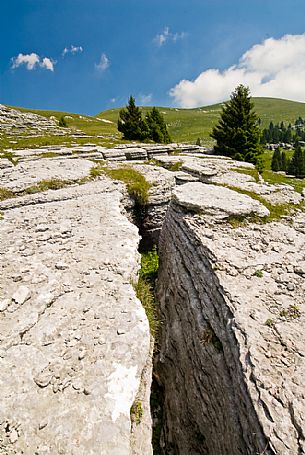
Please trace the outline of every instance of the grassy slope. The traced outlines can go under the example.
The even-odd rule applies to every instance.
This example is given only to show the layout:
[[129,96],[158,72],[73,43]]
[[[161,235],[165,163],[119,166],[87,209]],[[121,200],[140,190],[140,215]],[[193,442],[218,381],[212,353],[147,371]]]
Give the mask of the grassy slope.
[[[209,145],[213,143],[209,135],[212,128],[218,121],[222,106],[222,104],[214,104],[216,105],[193,109],[181,109],[158,107],[163,114],[173,140],[176,141],[195,142],[198,137],[202,139],[205,145]],[[285,100],[270,98],[254,98],[255,109],[262,121],[262,126],[267,126],[270,121],[277,122],[283,121],[288,123],[294,122],[297,117],[305,117],[305,103],[301,103]],[[116,124],[118,116],[119,110],[118,108],[99,113],[98,117],[111,120]],[[141,112],[146,113],[150,108],[143,107]]]
[[[173,140],[179,142],[195,142],[199,136],[202,140],[204,145],[211,146],[213,142],[209,135],[212,128],[218,121],[222,106],[222,104],[193,109],[159,108],[163,114]],[[58,119],[63,115],[67,116],[66,120],[69,128],[83,131],[86,134],[92,136],[103,136],[103,138],[78,139],[73,141],[78,143],[93,142],[106,146],[112,146],[118,143],[122,142],[116,127],[119,109],[114,109],[103,112],[95,117],[69,113],[47,110],[37,110],[22,108],[14,108],[24,112],[31,112],[39,114],[46,117],[54,116]],[[262,120],[262,126],[267,126],[271,120],[274,122],[293,122],[298,116],[305,117],[305,103],[301,103],[285,100],[270,98],[254,98],[255,105],[255,109]],[[68,136],[61,138],[51,137],[33,139],[19,139],[17,144],[10,144],[4,137],[0,141],[0,149],[6,147],[11,146],[14,148],[35,145],[59,144],[64,142],[69,143],[73,140]],[[142,107],[143,115],[152,107]],[[96,118],[109,120],[114,123],[106,123]],[[270,161],[271,157],[267,156],[265,161]]]
[[18,107],[11,107],[21,112],[28,112],[40,115],[49,118],[50,116],[54,116],[59,120],[63,116],[67,116],[66,121],[69,128],[73,129],[77,129],[82,131],[88,135],[101,135],[106,134],[106,135],[118,133],[117,132],[116,124],[105,123],[101,121],[96,119],[96,117],[77,114],[72,113],[49,110],[40,110],[30,109]]

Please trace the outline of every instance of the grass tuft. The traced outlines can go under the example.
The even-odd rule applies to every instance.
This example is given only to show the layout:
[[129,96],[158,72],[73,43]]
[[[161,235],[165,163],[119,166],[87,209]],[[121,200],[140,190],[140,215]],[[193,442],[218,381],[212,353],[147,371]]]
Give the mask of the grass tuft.
[[57,190],[65,187],[73,183],[73,182],[68,180],[52,179],[46,180],[48,179],[38,182],[38,183],[27,188],[21,193],[26,194],[34,194],[40,192],[42,192],[48,190]]
[[131,421],[137,425],[139,425],[141,422],[143,414],[143,410],[141,401],[136,400],[133,404],[130,410],[130,413]]
[[127,166],[115,169],[111,169],[106,167],[95,167],[90,170],[91,177],[97,177],[103,174],[107,175],[113,179],[122,181],[126,184],[129,195],[140,205],[146,205],[148,201],[149,195],[149,190],[151,187],[151,185],[145,178],[142,174],[131,167]]
[[262,224],[280,219],[281,217],[289,215],[293,209],[302,209],[304,206],[304,200],[298,204],[278,204],[274,205],[269,202],[261,196],[254,192],[242,189],[241,188],[228,185],[223,185],[228,188],[241,194],[244,194],[258,201],[266,207],[269,211],[271,215],[264,217],[260,217],[253,213],[243,216],[232,216],[228,218],[229,223],[234,227],[240,226],[246,222],[252,222]]
[[0,201],[5,201],[3,200],[9,199],[15,197],[15,193],[12,191],[8,189],[4,188],[0,188]]

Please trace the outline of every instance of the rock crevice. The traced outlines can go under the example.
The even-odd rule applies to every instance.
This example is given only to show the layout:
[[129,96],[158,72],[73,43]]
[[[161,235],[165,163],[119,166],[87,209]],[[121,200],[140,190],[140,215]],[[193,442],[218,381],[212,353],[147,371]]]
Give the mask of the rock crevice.
[[[304,236],[288,225],[273,223],[262,225],[250,225],[233,229],[225,220],[229,212],[239,207],[232,198],[231,206],[229,198],[221,221],[211,218],[210,209],[205,214],[205,200],[203,200],[201,214],[187,213],[185,201],[192,199],[193,192],[188,193],[188,184],[179,188],[167,213],[160,237],[160,272],[158,282],[158,297],[160,302],[162,326],[161,349],[156,366],[158,375],[165,390],[163,439],[164,451],[167,455],[206,454],[275,454],[279,455],[304,453],[304,438],[301,432],[304,406],[301,378],[304,373],[304,349],[300,341],[305,336],[301,333],[304,281],[292,273],[293,267],[303,256]],[[205,196],[213,207],[214,190],[204,185]],[[297,317],[290,317],[294,307],[299,312]],[[291,274],[286,279],[287,268]]]

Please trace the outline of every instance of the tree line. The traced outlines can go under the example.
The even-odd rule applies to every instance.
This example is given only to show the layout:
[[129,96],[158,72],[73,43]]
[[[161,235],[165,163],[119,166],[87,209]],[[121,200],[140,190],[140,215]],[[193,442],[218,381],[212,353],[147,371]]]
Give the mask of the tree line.
[[272,158],[271,164],[271,168],[274,172],[283,171],[288,174],[296,176],[298,178],[305,178],[305,153],[302,149],[299,143],[296,143],[295,145],[293,154],[291,159],[287,158],[286,152],[279,149],[279,148],[274,151]]
[[286,127],[283,121],[280,123],[275,124],[271,121],[268,128],[263,129],[262,132],[261,143],[264,144],[270,143],[274,144],[279,143],[285,143],[292,144],[298,141],[305,141],[305,129],[304,131],[305,120],[300,117],[294,121],[294,126],[290,123]]
[[118,122],[118,130],[123,133],[123,138],[129,140],[147,141],[151,140],[158,143],[170,143],[171,139],[167,129],[167,127],[163,117],[157,108],[155,107],[143,117],[140,108],[136,106],[134,97],[130,96],[127,107],[120,110]]

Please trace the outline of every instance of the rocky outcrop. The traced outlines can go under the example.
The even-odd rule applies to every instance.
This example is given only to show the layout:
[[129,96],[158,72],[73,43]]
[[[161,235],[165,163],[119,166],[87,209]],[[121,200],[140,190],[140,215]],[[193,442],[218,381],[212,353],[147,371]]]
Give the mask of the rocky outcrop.
[[58,126],[58,122],[55,117],[48,118],[40,115],[28,112],[22,112],[12,108],[0,104],[0,125],[2,133],[13,136],[21,135],[25,134],[39,136],[51,134],[52,135],[63,136],[71,133],[71,130],[67,128],[62,128]]
[[[236,203],[237,192],[234,198],[227,195],[225,208],[220,202],[212,186],[198,183],[189,183],[176,190],[162,229],[159,246],[161,261],[158,283],[158,296],[160,301],[162,326],[161,349],[157,364],[157,375],[165,390],[163,438],[164,452],[168,455],[223,454],[257,454],[298,455],[305,453],[304,420],[305,405],[303,383],[305,371],[304,358],[304,310],[305,272],[304,268],[305,214],[299,211],[292,226],[292,220],[262,224],[248,224],[233,228],[227,221],[230,215],[252,210],[242,198]],[[189,212],[189,202],[195,198],[195,185],[201,185],[204,200],[196,199],[196,211]],[[211,206],[218,207],[212,215]]]
[[[147,403],[143,403],[144,414],[141,438],[131,437],[131,424],[130,409],[140,391],[145,399],[150,388],[150,339],[148,323],[142,305],[136,297],[131,282],[135,280],[139,265],[138,245],[139,239],[138,231],[122,213],[123,186],[102,177],[99,181],[12,200],[2,204],[3,218],[0,223],[1,247],[0,354],[0,452],[7,455],[20,454],[88,454],[123,455],[138,454],[141,446],[142,454],[151,454],[151,426]],[[26,205],[32,197],[32,206]]]

